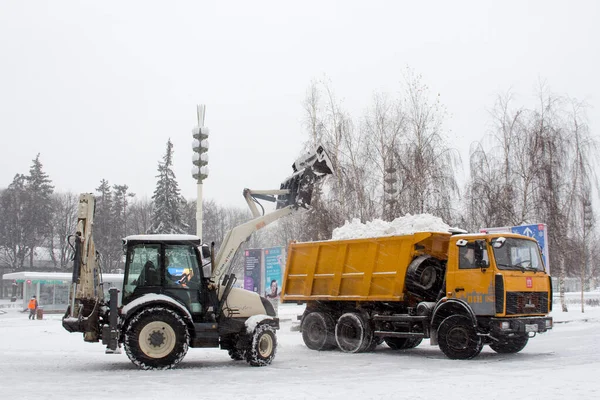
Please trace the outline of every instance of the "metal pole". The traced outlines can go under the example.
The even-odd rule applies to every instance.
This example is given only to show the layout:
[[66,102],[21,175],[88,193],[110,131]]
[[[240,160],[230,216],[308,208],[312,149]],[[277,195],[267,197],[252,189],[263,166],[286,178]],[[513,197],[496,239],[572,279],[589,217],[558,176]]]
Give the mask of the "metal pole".
[[[203,215],[202,204],[203,200],[202,185],[202,179],[198,177],[197,184],[197,197],[196,218],[196,222],[197,226],[196,233],[198,237],[202,238],[202,225]],[[197,106],[197,111],[198,127],[204,127],[205,112],[206,106],[202,104]]]

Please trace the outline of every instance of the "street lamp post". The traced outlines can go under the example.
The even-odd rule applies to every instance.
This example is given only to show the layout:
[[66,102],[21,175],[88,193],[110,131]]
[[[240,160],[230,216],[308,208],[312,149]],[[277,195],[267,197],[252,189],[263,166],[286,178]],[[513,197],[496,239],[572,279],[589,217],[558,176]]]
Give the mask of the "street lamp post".
[[205,113],[206,105],[197,105],[197,111],[198,125],[192,129],[193,138],[192,147],[194,152],[193,155],[193,164],[192,175],[197,181],[197,203],[196,212],[197,236],[202,237],[202,188],[203,180],[208,177],[208,141],[209,129],[204,126]]

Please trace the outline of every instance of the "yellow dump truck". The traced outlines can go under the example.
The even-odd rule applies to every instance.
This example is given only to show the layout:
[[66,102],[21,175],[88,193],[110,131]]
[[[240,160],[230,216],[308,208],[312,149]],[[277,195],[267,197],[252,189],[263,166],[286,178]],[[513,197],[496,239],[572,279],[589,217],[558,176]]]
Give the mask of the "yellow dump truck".
[[428,337],[432,345],[438,345],[446,356],[452,359],[469,359],[478,355],[486,343],[497,353],[516,353],[523,349],[530,338],[552,328],[552,318],[547,316],[552,307],[552,288],[550,276],[546,273],[538,243],[530,237],[507,233],[485,234],[454,234],[443,232],[421,232],[408,235],[361,239],[290,243],[282,290],[282,302],[306,303],[306,309],[301,318],[302,337],[308,348],[316,350],[338,349],[350,353],[370,351],[383,341],[393,349],[407,349],[415,347]]

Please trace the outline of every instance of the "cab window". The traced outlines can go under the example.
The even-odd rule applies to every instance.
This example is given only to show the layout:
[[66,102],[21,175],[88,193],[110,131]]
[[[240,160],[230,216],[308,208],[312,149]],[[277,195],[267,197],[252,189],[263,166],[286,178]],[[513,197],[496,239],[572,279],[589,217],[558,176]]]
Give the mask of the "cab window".
[[128,265],[124,288],[124,297],[131,295],[137,286],[156,286],[161,284],[159,264],[160,245],[156,244],[149,245],[147,244],[140,244],[132,247],[129,252],[127,261]]
[[188,288],[190,287],[197,288],[200,281],[200,275],[196,252],[196,247],[188,245],[167,245],[165,248],[165,256],[164,260],[166,280],[165,281],[167,286],[175,286],[183,288]]
[[483,245],[480,249],[480,244],[476,242],[468,242],[465,246],[459,247],[459,269],[473,269],[480,268],[485,265],[489,265],[487,249]]

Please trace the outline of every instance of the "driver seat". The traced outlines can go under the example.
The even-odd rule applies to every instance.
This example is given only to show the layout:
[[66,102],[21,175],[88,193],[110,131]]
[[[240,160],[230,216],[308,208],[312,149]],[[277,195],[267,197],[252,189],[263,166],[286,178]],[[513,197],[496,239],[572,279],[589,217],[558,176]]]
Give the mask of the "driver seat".
[[143,270],[143,274],[144,278],[143,283],[144,286],[160,286],[160,276],[159,272],[152,261],[148,260],[145,264]]

